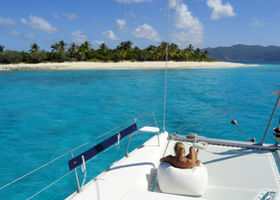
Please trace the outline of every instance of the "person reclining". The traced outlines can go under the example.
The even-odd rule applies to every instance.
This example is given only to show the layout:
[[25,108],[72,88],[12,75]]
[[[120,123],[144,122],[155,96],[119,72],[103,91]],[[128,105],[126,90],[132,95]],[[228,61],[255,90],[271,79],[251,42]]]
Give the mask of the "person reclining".
[[169,155],[160,159],[160,162],[167,162],[171,164],[172,166],[183,169],[189,169],[200,165],[200,160],[198,160],[198,156],[199,150],[195,151],[196,150],[192,147],[189,148],[189,154],[186,156],[184,156],[186,152],[184,144],[181,142],[177,142],[174,147],[175,155],[176,156]]

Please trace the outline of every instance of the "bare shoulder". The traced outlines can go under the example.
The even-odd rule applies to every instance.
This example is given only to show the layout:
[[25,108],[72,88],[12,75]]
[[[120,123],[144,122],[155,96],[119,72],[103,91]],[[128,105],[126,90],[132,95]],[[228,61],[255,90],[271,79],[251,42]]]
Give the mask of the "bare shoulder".
[[171,155],[169,155],[160,159],[161,162],[172,162],[173,161],[175,157]]

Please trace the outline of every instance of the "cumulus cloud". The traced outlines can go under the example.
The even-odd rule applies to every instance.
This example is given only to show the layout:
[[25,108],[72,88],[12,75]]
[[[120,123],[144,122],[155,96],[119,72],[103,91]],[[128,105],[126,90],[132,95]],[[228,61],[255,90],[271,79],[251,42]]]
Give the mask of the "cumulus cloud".
[[12,26],[16,25],[16,22],[13,20],[9,18],[4,18],[0,16],[0,25],[3,25]]
[[198,18],[193,16],[191,12],[188,10],[188,6],[185,4],[180,0],[170,0],[170,8],[175,10],[174,17],[174,24],[175,26],[179,31],[172,34],[172,42],[176,43],[177,44],[181,47],[187,46],[189,44],[198,45],[203,43],[203,31],[204,27],[203,25]]
[[103,32],[103,35],[108,39],[113,40],[117,40],[117,38],[113,31],[111,30]]
[[211,17],[213,20],[217,20],[226,17],[232,17],[236,15],[233,10],[233,7],[228,2],[224,4],[222,4],[222,0],[207,0],[207,4],[210,9],[212,9]]
[[71,38],[72,42],[74,42],[78,44],[80,44],[87,40],[88,37],[86,37],[88,36],[81,31],[79,30],[77,31],[76,31],[71,34]]
[[152,2],[152,0],[115,0],[119,3],[123,3],[126,4],[135,3],[148,2]]
[[117,19],[116,21],[118,29],[119,30],[125,32],[128,30],[127,26],[126,25],[126,21],[123,19]]
[[73,20],[77,19],[77,14],[73,13],[65,13],[62,15],[68,18],[68,19],[72,21]]
[[57,32],[58,30],[58,28],[51,25],[50,23],[43,19],[43,18],[31,15],[29,17],[29,21],[24,18],[20,18],[21,22],[29,27],[34,30],[38,30],[43,32],[52,33]]
[[145,39],[158,42],[160,41],[160,38],[156,30],[151,26],[147,24],[144,24],[135,29],[132,33],[134,37],[142,39]]

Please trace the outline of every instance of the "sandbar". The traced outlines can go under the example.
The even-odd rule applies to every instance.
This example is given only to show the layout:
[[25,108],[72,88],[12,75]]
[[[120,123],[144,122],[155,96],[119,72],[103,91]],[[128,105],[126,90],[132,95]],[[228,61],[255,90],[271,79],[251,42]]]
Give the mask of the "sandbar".
[[[166,63],[161,61],[141,62],[135,62],[125,61],[123,62],[72,62],[50,63],[26,64],[27,63],[11,64],[0,64],[0,70],[118,70],[141,69],[166,69]],[[244,67],[254,67],[258,65],[247,64],[228,62],[223,62],[219,61],[215,62],[179,62],[169,61],[167,64],[167,68],[172,69],[195,68],[221,68]]]

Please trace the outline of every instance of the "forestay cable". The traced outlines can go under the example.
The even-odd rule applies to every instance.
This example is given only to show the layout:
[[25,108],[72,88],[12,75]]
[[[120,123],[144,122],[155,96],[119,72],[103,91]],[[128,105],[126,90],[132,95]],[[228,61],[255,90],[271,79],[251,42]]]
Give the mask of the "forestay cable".
[[166,36],[166,53],[165,51],[166,55],[165,68],[165,82],[164,86],[165,84],[164,97],[164,109],[163,126],[163,132],[165,132],[165,127],[166,111],[166,106],[167,90],[167,73],[168,69],[167,65],[168,61],[168,56],[169,38],[168,34],[169,36],[169,27],[170,11],[170,7],[169,0],[168,1],[168,12],[167,19]]

